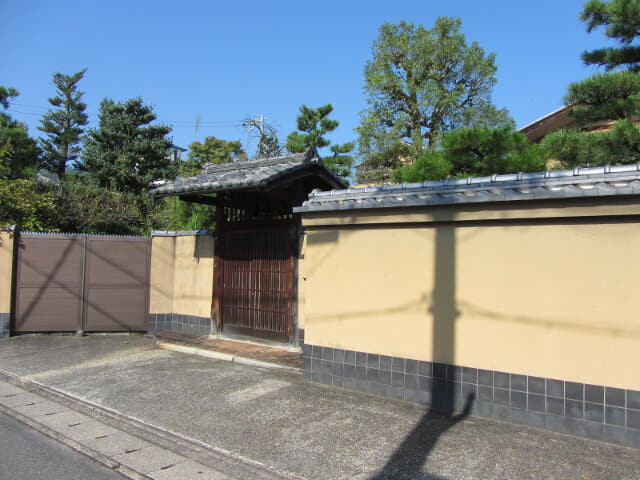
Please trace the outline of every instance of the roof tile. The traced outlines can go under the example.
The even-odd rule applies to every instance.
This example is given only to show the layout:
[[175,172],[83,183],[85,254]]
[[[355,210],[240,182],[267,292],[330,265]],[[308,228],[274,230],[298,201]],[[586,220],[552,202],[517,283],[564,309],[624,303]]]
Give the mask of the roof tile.
[[294,208],[294,212],[301,213],[320,211],[329,211],[371,208],[390,208],[400,206],[416,206],[449,205],[469,203],[485,203],[562,198],[592,197],[622,195],[640,195],[640,164],[632,164],[590,168],[578,168],[570,170],[473,177],[405,184],[359,187],[323,192],[316,189],[309,195],[309,199],[300,207]]
[[227,190],[261,187],[285,175],[306,167],[310,165],[318,165],[335,180],[335,185],[343,185],[342,181],[326,167],[315,153],[311,152],[292,154],[278,157],[226,164],[215,164],[209,163],[204,166],[201,174],[193,177],[181,179],[162,185],[150,190],[149,194],[153,196],[165,196],[189,193],[212,193]]

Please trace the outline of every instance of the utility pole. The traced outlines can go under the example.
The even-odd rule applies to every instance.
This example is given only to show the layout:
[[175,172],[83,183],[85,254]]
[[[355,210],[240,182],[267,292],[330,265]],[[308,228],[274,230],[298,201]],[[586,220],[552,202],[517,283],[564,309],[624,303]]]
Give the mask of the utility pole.
[[256,129],[258,129],[259,134],[259,138],[264,138],[265,122],[265,118],[262,113],[258,118],[254,119],[245,119],[241,125],[250,133]]
[[[245,119],[242,124],[243,128],[247,129],[247,132],[258,138],[258,151],[256,155],[264,154],[266,156],[276,156],[282,153],[283,148],[279,146],[277,138],[277,130],[272,126],[266,123],[264,113],[259,116],[260,117]],[[262,150],[266,148],[267,152]]]

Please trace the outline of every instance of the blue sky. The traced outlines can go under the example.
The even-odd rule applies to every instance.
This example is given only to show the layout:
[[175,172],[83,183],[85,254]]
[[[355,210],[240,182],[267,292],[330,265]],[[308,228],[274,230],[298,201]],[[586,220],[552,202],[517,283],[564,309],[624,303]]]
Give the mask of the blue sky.
[[[485,50],[497,53],[498,81],[493,97],[494,103],[508,109],[520,127],[561,106],[566,86],[597,71],[580,64],[580,52],[606,44],[602,33],[587,34],[578,16],[584,2],[575,0],[499,1],[325,1],[313,3],[247,0],[240,2],[97,1],[3,1],[0,34],[0,84],[17,88],[21,94],[10,108],[11,115],[27,124],[32,135],[37,136],[39,118],[46,110],[48,97],[55,95],[50,76],[55,72],[70,74],[86,67],[89,71],[79,86],[85,93],[92,127],[96,127],[100,101],[105,97],[121,100],[139,96],[154,107],[159,121],[173,126],[173,142],[184,147],[209,135],[231,140],[241,139],[251,154],[256,144],[239,125],[242,119],[262,115],[279,129],[282,140],[295,128],[295,120],[300,104],[316,107],[330,102],[334,107],[333,117],[341,123],[329,139],[338,143],[354,140],[360,112],[365,108],[363,69],[382,23],[405,20],[430,27],[438,16],[463,17],[462,28],[468,42],[477,41]],[[201,117],[199,130],[194,130],[197,116]]]

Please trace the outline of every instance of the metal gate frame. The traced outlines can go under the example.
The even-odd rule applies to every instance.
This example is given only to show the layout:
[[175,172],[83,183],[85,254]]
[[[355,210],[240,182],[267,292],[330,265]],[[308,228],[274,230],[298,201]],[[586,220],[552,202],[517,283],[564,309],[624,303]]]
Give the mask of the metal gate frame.
[[[12,329],[15,333],[80,331],[99,332],[130,331],[146,331],[148,326],[151,239],[147,237],[103,235],[34,233],[17,234],[14,243],[14,259]],[[42,267],[36,264],[39,257],[33,258],[31,264],[25,257],[25,240],[35,240],[45,241],[66,241],[70,244],[63,249],[59,257],[53,252],[55,260],[52,271],[46,271],[47,266]],[[137,272],[118,264],[118,244],[124,243],[140,244],[139,253],[143,258],[136,257],[140,264],[136,265]],[[100,250],[92,246],[101,242],[109,242],[116,247],[112,258],[96,253]],[[121,319],[118,309],[127,308],[133,301],[137,306],[138,315]],[[36,315],[30,315],[37,308],[42,310],[47,301],[46,296],[53,304],[50,310],[36,311]],[[46,257],[53,244],[45,244],[39,255]],[[68,267],[64,263],[71,263],[70,275],[58,272]],[[92,270],[92,260],[101,271]],[[140,293],[144,296],[142,306],[139,301]],[[113,296],[125,296],[113,302]],[[137,280],[126,282],[126,277]],[[118,270],[125,275],[113,274]],[[31,301],[26,308],[25,302]],[[36,288],[36,292],[27,292]]]

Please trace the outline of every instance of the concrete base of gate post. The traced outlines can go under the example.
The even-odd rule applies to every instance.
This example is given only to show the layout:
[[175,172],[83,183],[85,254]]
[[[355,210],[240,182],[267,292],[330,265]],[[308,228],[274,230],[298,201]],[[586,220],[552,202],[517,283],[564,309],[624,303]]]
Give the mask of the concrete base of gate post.
[[10,314],[8,313],[0,313],[0,339],[7,338],[10,336]]

